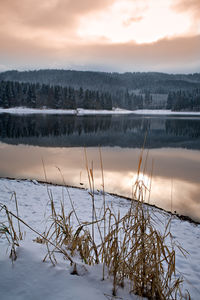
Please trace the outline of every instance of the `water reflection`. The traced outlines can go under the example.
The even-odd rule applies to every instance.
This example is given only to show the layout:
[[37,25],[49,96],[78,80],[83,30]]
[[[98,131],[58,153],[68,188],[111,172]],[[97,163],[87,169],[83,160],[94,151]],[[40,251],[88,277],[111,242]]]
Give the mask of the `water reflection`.
[[182,147],[192,149],[200,149],[200,118],[180,117],[153,116],[155,117],[129,115],[89,116],[80,117],[65,115],[20,115],[1,114],[0,119],[0,141],[11,144],[26,144],[50,147],[74,147],[83,146],[92,147],[100,145],[103,146],[115,146],[136,148],[142,146],[144,139],[145,133],[148,132],[148,137],[146,143],[146,147],[152,148],[167,147]]
[[[200,151],[192,150],[168,148],[164,149],[150,149],[147,167],[147,175],[151,172],[152,159],[154,159],[153,181],[152,184],[151,203],[169,210],[171,209],[200,221],[200,200],[199,196],[200,170]],[[80,181],[87,187],[87,175],[85,169],[85,162],[83,148],[77,147],[70,148],[46,147],[38,147],[19,145],[17,146],[0,143],[0,176],[23,178],[35,178],[39,180],[44,180],[44,173],[42,165],[42,157],[44,159],[48,181],[56,183],[63,183],[57,167],[61,169],[66,182],[70,185],[79,185]],[[140,149],[115,148],[105,147],[102,150],[106,191],[130,197],[133,179],[136,174]],[[89,160],[94,162],[95,178],[95,187],[101,189],[101,175],[98,148],[87,148]]]

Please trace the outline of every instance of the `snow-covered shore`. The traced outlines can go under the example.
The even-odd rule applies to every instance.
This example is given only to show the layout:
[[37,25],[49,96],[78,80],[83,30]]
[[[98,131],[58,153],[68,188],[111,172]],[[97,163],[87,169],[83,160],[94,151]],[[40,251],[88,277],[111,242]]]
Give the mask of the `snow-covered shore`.
[[193,111],[195,112],[188,111],[190,112],[183,111],[179,111],[163,110],[165,109],[161,110],[149,110],[143,109],[145,110],[137,110],[133,111],[134,114],[149,115],[181,115],[179,116],[184,115],[182,116],[187,115],[187,116],[189,115],[200,116],[200,112],[197,112]]
[[[26,231],[26,237],[17,251],[18,257],[13,267],[6,251],[6,240],[0,239],[0,272],[1,278],[0,283],[1,299],[5,300],[12,299],[22,300],[29,299],[58,299],[62,300],[67,299],[92,299],[103,300],[112,298],[106,298],[105,294],[111,295],[112,285],[109,280],[101,282],[101,275],[100,266],[88,267],[88,271],[82,276],[74,276],[70,275],[70,267],[68,263],[63,260],[62,256],[58,257],[58,264],[53,268],[50,262],[44,263],[41,261],[46,253],[46,249],[44,245],[33,243],[32,240],[36,237],[33,232],[24,227],[21,229]],[[44,221],[50,214],[50,205],[46,184],[41,184],[36,181],[24,181],[4,179],[0,179],[0,203],[6,204],[11,211],[15,211],[15,201],[10,199],[15,191],[19,208],[19,214],[21,218],[40,233],[44,232],[46,225]],[[198,300],[200,295],[199,281],[200,275],[199,259],[200,237],[200,226],[181,220],[174,216],[171,223],[171,232],[174,238],[174,241],[178,243],[189,253],[186,258],[179,252],[177,252],[176,259],[177,270],[183,274],[184,278],[184,289],[188,289],[193,300]],[[91,198],[87,191],[75,188],[67,188],[76,209],[79,218],[82,222],[91,219]],[[71,212],[71,207],[68,194],[65,187],[49,185],[48,186],[52,193],[56,208],[60,206],[60,201],[64,199],[66,213]],[[116,213],[119,209],[121,215],[125,214],[130,206],[130,201],[119,197],[106,194],[106,205],[112,205]],[[169,219],[170,215],[154,207],[150,207],[150,213],[154,215],[157,228],[162,230]],[[118,296],[126,300],[139,298],[129,294],[126,290],[118,289]],[[95,203],[97,210],[101,208],[102,204],[102,195],[99,193],[95,193]],[[0,214],[0,222],[3,220]]]
[[116,108],[112,110],[88,110],[79,108],[75,110],[57,109],[38,109],[22,107],[15,107],[13,108],[0,108],[0,113],[21,114],[19,115],[26,114],[57,114],[76,115],[80,116],[85,115],[117,115],[121,114],[123,115],[127,114],[148,115],[178,115],[182,116],[183,115],[200,116],[200,112],[176,112],[169,110],[145,110],[147,109],[141,110],[135,110],[133,111]]
[[128,114],[133,113],[132,111],[116,109],[111,111],[112,110],[94,110],[78,109],[74,110],[58,109],[37,109],[21,107],[18,107],[14,108],[10,108],[6,109],[0,108],[0,113],[20,114],[52,114],[71,115],[99,115],[118,114]]

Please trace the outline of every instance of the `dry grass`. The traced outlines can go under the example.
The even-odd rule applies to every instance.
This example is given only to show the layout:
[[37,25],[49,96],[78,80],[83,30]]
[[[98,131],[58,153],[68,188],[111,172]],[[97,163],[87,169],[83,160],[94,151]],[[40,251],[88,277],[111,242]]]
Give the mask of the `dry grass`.
[[[13,226],[12,217],[15,217],[18,221],[18,228],[20,233],[20,223],[24,224],[32,230],[38,235],[37,242],[46,244],[47,252],[44,262],[48,257],[54,266],[56,263],[56,252],[59,251],[68,259],[73,266],[72,274],[78,274],[74,257],[78,257],[87,265],[102,264],[102,279],[105,280],[106,276],[112,278],[113,284],[112,294],[116,297],[118,287],[128,287],[130,292],[153,300],[180,299],[184,298],[181,292],[182,278],[178,277],[176,273],[176,261],[175,256],[177,247],[183,252],[182,248],[174,244],[170,230],[170,218],[163,234],[154,227],[154,221],[148,209],[144,204],[145,197],[149,198],[151,187],[151,179],[148,187],[141,179],[143,156],[143,148],[139,159],[137,177],[132,189],[133,200],[130,204],[130,208],[125,215],[121,216],[120,212],[115,213],[111,207],[106,206],[104,187],[103,161],[100,148],[99,150],[102,178],[103,202],[101,215],[97,217],[95,205],[94,178],[93,162],[89,165],[86,148],[85,151],[85,157],[89,186],[89,194],[91,198],[92,219],[87,222],[81,223],[79,219],[68,190],[66,186],[71,205],[71,211],[66,214],[63,200],[60,203],[60,209],[57,213],[51,191],[47,189],[51,206],[51,224],[44,235],[40,234],[19,218],[18,211],[17,200],[16,205],[17,216],[8,211],[7,207],[1,206],[6,212],[8,222],[7,226],[1,225],[1,234],[5,234],[12,246],[12,255],[14,260],[16,252],[14,247],[18,245],[19,238]],[[76,228],[72,221],[72,216],[75,216],[78,225]],[[146,169],[147,154],[143,168],[143,176]],[[60,169],[59,171],[63,180],[63,184],[66,185]],[[190,299],[189,293],[187,298]]]
[[10,247],[10,254],[9,256],[13,263],[17,258],[17,254],[16,249],[19,245],[19,241],[23,239],[23,235],[21,231],[20,222],[18,218],[19,218],[18,205],[16,194],[14,191],[11,196],[11,200],[14,198],[16,210],[16,214],[17,226],[14,224],[13,219],[13,214],[8,210],[7,206],[4,205],[0,203],[0,212],[4,212],[6,217],[6,221],[0,223],[0,237],[4,236],[7,240]]
[[[47,233],[48,239],[53,240],[53,243],[67,249],[72,257],[76,255],[87,265],[102,264],[102,279],[105,280],[105,274],[113,279],[113,296],[116,296],[118,287],[129,286],[129,292],[152,299],[180,299],[183,297],[181,293],[181,287],[182,279],[176,275],[175,255],[178,248],[184,253],[184,251],[181,247],[174,244],[170,230],[170,218],[163,234],[154,227],[154,221],[149,212],[148,207],[144,205],[144,201],[145,197],[149,198],[151,183],[148,188],[140,178],[143,158],[143,149],[139,158],[137,177],[132,189],[133,195],[133,200],[128,211],[125,215],[121,216],[113,211],[112,207],[106,207],[104,187],[103,165],[102,156],[100,150],[100,163],[102,172],[103,206],[101,216],[97,218],[95,203],[93,161],[90,169],[86,151],[85,149],[85,157],[89,186],[89,194],[91,198],[92,220],[84,223],[80,222],[73,206],[69,215],[65,215],[64,203],[61,203],[60,213],[56,213],[55,206],[51,198],[52,212],[52,224]],[[70,219],[74,213],[79,224],[76,231]],[[48,250],[47,256],[55,263],[55,259],[53,259],[53,251]],[[98,234],[101,243],[97,244],[96,234]],[[147,157],[146,157],[143,171],[143,175],[145,173]]]

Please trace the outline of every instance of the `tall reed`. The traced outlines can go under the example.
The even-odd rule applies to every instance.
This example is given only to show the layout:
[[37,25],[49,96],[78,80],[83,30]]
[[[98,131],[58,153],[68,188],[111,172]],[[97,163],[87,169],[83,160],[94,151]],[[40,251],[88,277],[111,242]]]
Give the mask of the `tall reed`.
[[[136,182],[133,184],[132,191],[133,198],[130,204],[130,207],[126,214],[120,217],[120,213],[116,214],[111,206],[106,206],[104,187],[103,161],[100,149],[100,161],[102,177],[103,199],[102,198],[103,206],[102,214],[97,218],[95,203],[93,162],[90,169],[86,149],[85,150],[86,167],[89,184],[89,192],[92,202],[92,220],[84,223],[79,223],[77,231],[73,227],[70,221],[71,215],[75,213],[73,206],[70,214],[67,218],[61,205],[62,214],[55,214],[54,219],[60,231],[54,231],[51,237],[69,250],[72,256],[78,254],[81,260],[85,263],[91,265],[98,263],[102,263],[102,279],[105,279],[106,275],[113,278],[113,296],[117,295],[117,291],[118,287],[129,286],[130,292],[151,299],[177,299],[182,297],[181,288],[182,278],[176,276],[175,257],[175,247],[170,230],[170,219],[163,233],[154,227],[153,217],[150,213],[148,207],[144,204],[146,195],[149,202],[152,174],[151,170],[149,187],[144,182],[140,174],[145,174],[148,153],[145,160],[143,159],[144,149],[142,149],[139,159]],[[98,244],[95,232],[99,233],[100,243]],[[142,170],[143,160],[144,160],[143,173]],[[177,246],[181,251],[184,249]],[[89,227],[92,226],[91,232]]]
[[[69,262],[74,266],[71,274],[78,274],[77,265],[77,255],[81,261],[87,265],[102,264],[102,279],[111,278],[113,283],[112,294],[116,297],[118,288],[129,288],[130,293],[145,297],[152,300],[162,300],[183,299],[181,288],[182,278],[177,276],[176,271],[176,250],[184,251],[180,246],[176,246],[173,240],[170,230],[170,218],[163,233],[158,230],[154,225],[154,219],[148,208],[144,203],[146,196],[149,202],[151,188],[152,170],[151,172],[149,186],[143,180],[147,166],[148,152],[144,161],[144,147],[140,153],[138,165],[137,177],[132,187],[132,198],[129,208],[125,214],[121,217],[119,210],[117,214],[111,205],[106,205],[105,182],[103,168],[103,160],[101,150],[99,148],[102,183],[102,207],[101,214],[97,217],[95,202],[95,190],[93,161],[90,169],[86,149],[84,150],[89,186],[89,194],[91,198],[91,202],[92,214],[91,219],[81,223],[61,171],[59,170],[68,195],[71,206],[71,210],[66,212],[64,205],[64,201],[60,201],[60,209],[57,211],[51,191],[47,187],[51,208],[51,223],[44,235],[38,232],[19,217],[17,201],[16,206],[17,216],[9,211],[6,206],[0,205],[0,209],[5,210],[8,222],[8,226],[1,225],[0,234],[4,233],[10,237],[12,248],[19,245],[19,239],[13,226],[12,217],[18,219],[18,227],[20,232],[20,222],[39,235],[36,241],[46,244],[47,249],[47,253],[43,260],[49,258],[53,265],[57,264],[56,257],[56,252],[62,253]],[[73,214],[75,216],[78,226],[76,226],[72,221]],[[13,259],[15,259],[16,250],[12,250]],[[45,177],[46,172],[44,167]]]

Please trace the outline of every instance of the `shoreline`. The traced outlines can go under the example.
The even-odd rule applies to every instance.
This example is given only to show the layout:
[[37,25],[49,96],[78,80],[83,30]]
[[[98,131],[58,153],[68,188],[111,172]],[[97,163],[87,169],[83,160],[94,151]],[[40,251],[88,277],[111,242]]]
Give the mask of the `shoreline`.
[[[0,180],[11,180],[19,182],[30,182],[36,185],[39,184],[44,185],[48,185],[58,187],[63,187],[76,189],[86,191],[89,189],[82,187],[69,185],[65,185],[56,183],[33,179],[24,179],[26,178],[20,179],[8,177],[0,177]],[[164,209],[155,205],[156,204],[150,204],[145,202],[144,205],[148,206],[149,207],[157,209],[162,212],[170,214],[173,218],[173,216],[178,218],[178,219],[182,221],[186,221],[195,225],[200,225],[200,222],[194,220],[190,217],[185,215],[182,215],[177,213],[173,213],[170,211]],[[113,193],[109,193],[105,191],[105,194],[109,195],[130,201],[137,201],[137,200],[121,195]]]
[[12,108],[0,108],[0,114],[3,113],[15,114],[24,115],[29,114],[27,115],[34,114],[45,114],[58,115],[56,114],[63,115],[74,115],[78,116],[91,115],[125,115],[129,114],[138,115],[158,115],[189,116],[200,116],[200,112],[198,111],[187,111],[189,112],[183,111],[173,111],[164,109],[152,110],[144,109],[140,110],[136,110],[130,111],[132,110],[118,109],[118,108],[111,110],[89,110],[80,108],[74,109],[76,110],[54,109],[39,109],[23,107],[14,107]]
[[[59,186],[43,184],[43,185],[36,181],[0,179],[1,199],[1,204],[8,208],[10,212],[16,214],[16,202],[18,209],[17,209],[20,219],[25,222],[20,224],[20,230],[17,224],[17,220],[13,219],[14,225],[18,234],[19,230],[23,235],[23,240],[19,242],[19,247],[16,248],[17,261],[11,264],[9,257],[7,239],[1,239],[1,249],[0,258],[2,277],[0,286],[3,299],[18,299],[23,300],[27,299],[27,295],[34,295],[34,299],[44,299],[45,297],[51,300],[59,298],[64,300],[68,294],[73,300],[78,299],[86,300],[88,296],[82,298],[82,290],[88,289],[90,294],[93,292],[91,299],[105,300],[105,293],[110,294],[112,291],[112,282],[109,278],[105,277],[106,281],[102,281],[102,264],[90,266],[84,263],[83,259],[77,257],[76,253],[67,252],[78,267],[77,271],[80,276],[70,276],[75,274],[74,269],[70,267],[70,261],[63,259],[63,254],[59,251],[49,252],[55,254],[55,262],[56,266],[52,268],[51,257],[47,257],[48,249],[54,250],[54,244],[48,248],[44,242],[43,237],[45,232],[52,228],[50,235],[50,241],[54,243],[54,236],[52,237],[54,230],[52,226],[52,211],[51,200],[52,198],[56,214],[59,213],[63,204],[66,225],[70,224],[67,218],[73,216],[70,222],[72,229],[72,238],[76,237],[79,233],[82,226],[86,224],[87,228],[91,233],[92,204],[91,197],[87,190],[71,188],[67,190]],[[148,206],[142,208],[144,212],[148,210],[151,217],[152,225],[152,229],[158,232],[158,236],[166,237],[165,245],[171,250],[176,262],[176,270],[184,280],[181,285],[181,289],[185,295],[188,290],[192,299],[197,299],[200,292],[199,287],[199,251],[198,251],[200,232],[200,225],[182,221],[177,217],[155,208]],[[126,216],[131,206],[131,202],[125,199],[106,194],[105,201],[106,207],[110,208],[116,214],[120,215],[123,221],[123,216]],[[96,193],[94,201],[96,210],[100,217],[103,213],[102,209],[104,200],[100,193]],[[136,299],[134,295],[129,296],[129,289],[123,289],[117,288],[118,296],[124,299]],[[95,225],[94,232],[96,245],[100,245],[101,239],[98,233],[98,227]],[[73,213],[75,209],[80,225]],[[77,297],[77,284],[81,292]],[[10,282],[14,283],[13,289],[10,289]],[[103,223],[101,223],[101,231],[103,234]],[[1,216],[4,222],[4,212]],[[44,257],[47,258],[45,263],[43,264]],[[17,202],[13,199],[16,195]],[[179,250],[184,248],[184,253]],[[65,250],[65,244],[63,244],[63,249]],[[49,281],[54,284],[49,285]],[[41,235],[41,239],[37,237]],[[59,296],[57,292],[59,289]]]

